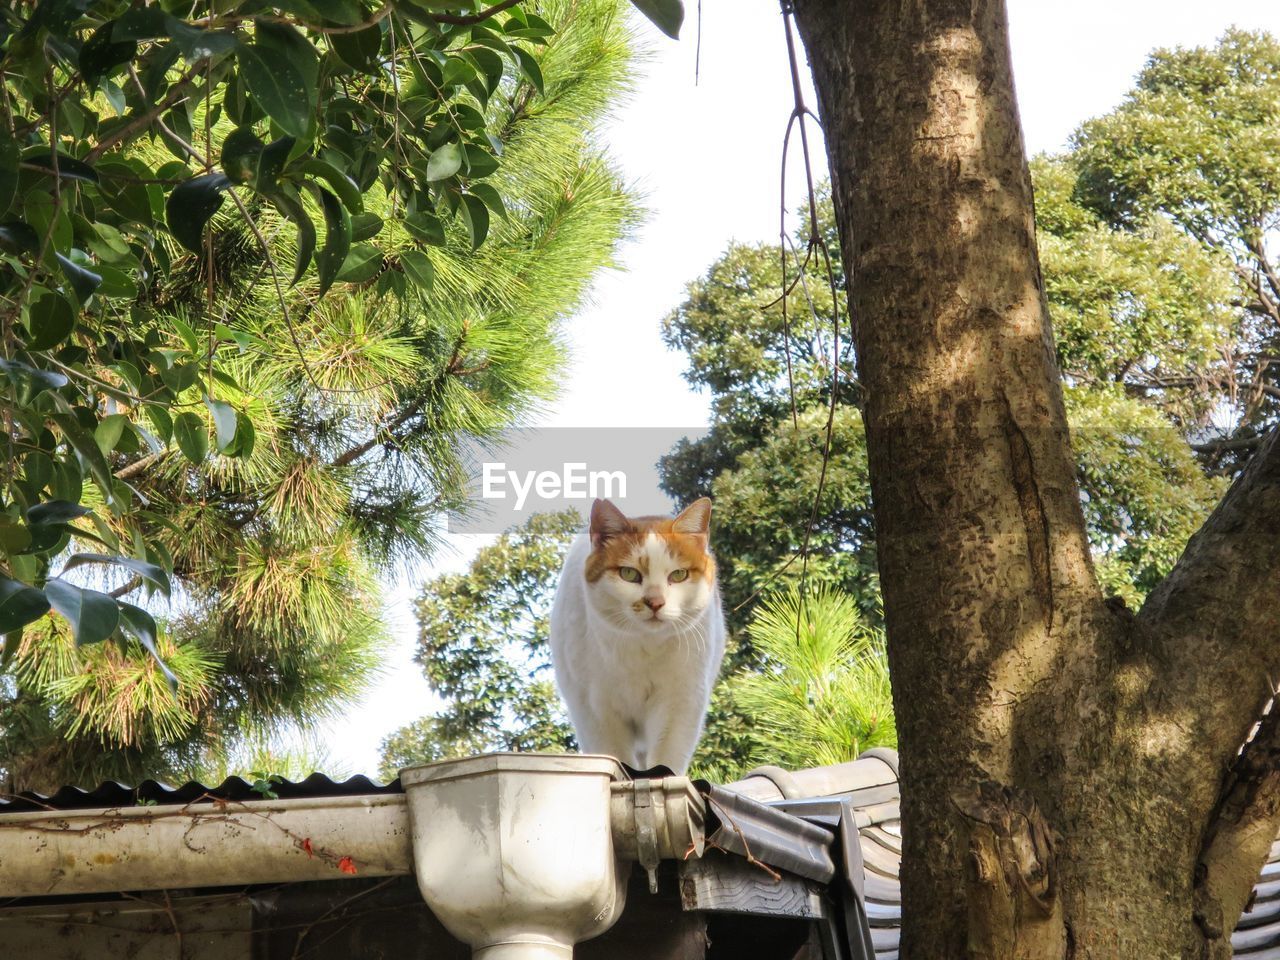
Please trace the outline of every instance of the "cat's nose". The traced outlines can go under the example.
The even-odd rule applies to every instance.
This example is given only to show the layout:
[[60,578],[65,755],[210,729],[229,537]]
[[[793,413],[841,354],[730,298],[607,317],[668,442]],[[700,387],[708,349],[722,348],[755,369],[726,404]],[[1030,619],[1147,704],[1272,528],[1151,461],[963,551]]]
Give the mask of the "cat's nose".
[[655,613],[665,605],[665,599],[655,596],[653,597],[645,597],[643,601],[648,608]]

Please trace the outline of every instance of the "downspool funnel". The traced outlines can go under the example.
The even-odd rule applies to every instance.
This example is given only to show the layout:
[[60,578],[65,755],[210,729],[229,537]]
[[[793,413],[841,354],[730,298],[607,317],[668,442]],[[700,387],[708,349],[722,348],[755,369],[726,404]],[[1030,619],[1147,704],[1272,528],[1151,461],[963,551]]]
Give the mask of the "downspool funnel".
[[625,776],[616,759],[606,757],[499,753],[414,767],[400,771],[410,818],[417,884],[428,906],[452,934],[472,947],[474,960],[571,960],[575,943],[596,936],[613,925],[625,905],[627,869],[619,867],[613,845],[610,817],[610,785]]

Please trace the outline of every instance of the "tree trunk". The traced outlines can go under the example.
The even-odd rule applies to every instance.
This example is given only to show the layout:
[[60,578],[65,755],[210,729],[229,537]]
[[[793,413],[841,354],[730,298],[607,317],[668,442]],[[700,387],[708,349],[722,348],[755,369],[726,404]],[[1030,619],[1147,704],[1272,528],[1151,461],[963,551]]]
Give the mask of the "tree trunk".
[[1092,570],[1035,244],[1032,199],[1012,81],[1004,6],[1000,0],[794,0],[819,94],[855,328],[902,763],[904,959],[1230,956],[1229,937],[1279,823],[1276,765],[1280,734],[1267,726],[1242,758],[1236,755],[1270,698],[1269,676],[1280,676],[1280,646],[1273,637],[1280,605],[1280,451],[1269,441],[1140,615],[1102,597]]

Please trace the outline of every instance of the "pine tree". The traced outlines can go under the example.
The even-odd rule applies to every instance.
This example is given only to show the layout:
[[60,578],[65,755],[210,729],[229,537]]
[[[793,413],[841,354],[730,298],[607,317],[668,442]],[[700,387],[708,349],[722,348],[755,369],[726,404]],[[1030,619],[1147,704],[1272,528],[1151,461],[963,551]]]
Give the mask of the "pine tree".
[[[8,789],[42,788],[109,777],[178,776],[217,766],[250,743],[340,712],[377,672],[386,646],[379,579],[397,564],[430,553],[446,514],[464,509],[465,446],[521,421],[554,395],[563,354],[559,328],[635,220],[635,205],[591,133],[627,85],[633,48],[615,0],[551,0],[541,10],[557,31],[536,55],[541,93],[529,75],[490,100],[483,116],[488,133],[503,145],[502,165],[490,180],[494,212],[478,250],[475,208],[426,253],[403,198],[376,187],[367,193],[340,284],[321,301],[311,276],[289,288],[299,228],[270,207],[249,204],[248,221],[231,210],[213,219],[212,264],[173,245],[174,270],[154,307],[177,321],[209,307],[240,347],[219,384],[220,399],[250,413],[252,452],[194,463],[178,450],[138,451],[120,471],[150,503],[141,520],[172,560],[177,592],[156,642],[179,684],[173,691],[153,663],[113,644],[76,648],[62,622],[51,618],[26,631],[0,710],[0,734]],[[221,427],[195,395],[183,409],[197,419],[200,433]],[[105,582],[128,599],[146,585],[138,579]],[[421,80],[400,64],[406,89]]]

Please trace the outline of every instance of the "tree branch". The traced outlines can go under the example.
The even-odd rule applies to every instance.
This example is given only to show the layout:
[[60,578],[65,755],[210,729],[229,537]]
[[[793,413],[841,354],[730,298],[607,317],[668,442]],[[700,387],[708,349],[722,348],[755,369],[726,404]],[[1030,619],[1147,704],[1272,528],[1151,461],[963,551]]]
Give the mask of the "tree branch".
[[1273,699],[1252,738],[1228,772],[1219,801],[1203,839],[1195,873],[1194,917],[1206,940],[1210,957],[1231,957],[1229,932],[1245,908],[1280,826],[1280,712]]
[[395,439],[391,432],[403,425],[420,411],[426,401],[426,397],[421,397],[411,403],[369,439],[346,449],[331,462],[331,466],[339,467],[347,466],[367,453],[378,445]]
[[1280,574],[1280,433],[1273,431],[1261,442],[1249,463],[1203,526],[1191,539],[1174,569],[1151,593],[1138,616],[1156,673],[1151,690],[1152,709],[1177,718],[1180,726],[1190,731],[1182,762],[1225,771],[1230,768],[1273,691],[1272,679],[1280,672],[1280,644],[1275,643],[1280,616],[1275,590]]
[[1259,446],[1263,441],[1264,437],[1254,436],[1222,439],[1196,444],[1190,444],[1190,449],[1198,453],[1215,453],[1253,449]]
[[141,133],[165,112],[185,99],[195,80],[204,68],[202,60],[194,66],[175,83],[164,98],[150,109],[134,118],[101,140],[84,158],[85,162],[91,164],[109,150]]
[[501,0],[503,1],[475,14],[469,15],[455,15],[434,13],[430,14],[431,19],[439,23],[451,25],[472,25],[480,23],[499,13],[516,6],[522,0]]
[[128,480],[141,473],[164,456],[165,450],[149,454],[123,467],[114,474],[117,479]]
[[127,595],[141,586],[143,582],[141,577],[134,576],[120,586],[110,591],[108,595],[115,599],[119,599]]
[[1254,257],[1261,272],[1265,277],[1273,297],[1280,298],[1280,276],[1271,262],[1260,239],[1251,239],[1246,246]]
[[465,325],[462,334],[456,339],[451,356],[438,377],[428,388],[391,420],[375,432],[374,436],[343,451],[329,465],[336,467],[344,467],[358,459],[380,444],[395,441],[394,431],[403,425],[420,412],[434,391],[447,377],[462,375],[480,370],[483,366],[468,371],[461,367],[462,357],[462,349],[465,343],[466,331]]

